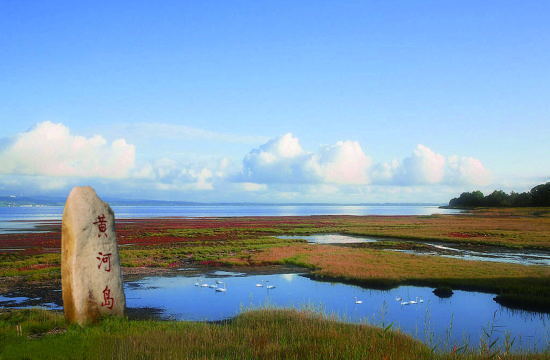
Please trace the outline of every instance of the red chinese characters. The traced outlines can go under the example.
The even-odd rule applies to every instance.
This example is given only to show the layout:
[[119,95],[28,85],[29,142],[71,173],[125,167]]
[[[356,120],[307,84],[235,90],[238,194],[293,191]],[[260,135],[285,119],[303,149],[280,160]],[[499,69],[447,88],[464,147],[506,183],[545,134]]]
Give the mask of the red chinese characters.
[[99,226],[98,227],[99,232],[98,237],[98,238],[101,237],[102,232],[107,238],[107,232],[106,234],[107,226],[107,222],[105,219],[105,215],[103,214],[100,216],[98,216],[98,220],[92,224]]
[[110,297],[111,290],[110,290],[107,285],[104,291],[103,289],[104,300],[101,304],[102,307],[106,307],[111,310],[113,310],[112,309],[114,305],[114,299]]
[[99,260],[98,270],[99,269],[101,269],[102,265],[105,264],[104,269],[106,272],[110,272],[111,270],[111,253],[105,254],[101,253],[103,252],[98,252],[98,257],[95,258]]

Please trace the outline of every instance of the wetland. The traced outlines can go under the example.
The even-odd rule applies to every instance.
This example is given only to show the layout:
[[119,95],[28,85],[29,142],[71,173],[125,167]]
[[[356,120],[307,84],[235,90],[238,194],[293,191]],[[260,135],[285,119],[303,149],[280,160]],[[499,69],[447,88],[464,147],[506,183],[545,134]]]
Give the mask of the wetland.
[[[502,349],[507,349],[507,341],[514,340],[510,350],[533,353],[548,351],[549,335],[546,330],[550,305],[550,272],[548,263],[550,247],[550,221],[547,216],[507,213],[484,213],[393,216],[294,216],[122,219],[117,221],[117,231],[129,310],[129,319],[151,319],[204,321],[229,321],[257,309],[313,309],[324,316],[342,322],[371,325],[406,334],[446,355],[454,345],[480,349],[489,339]],[[0,306],[5,309],[38,306],[54,311],[62,309],[59,279],[60,234],[54,222],[34,232],[0,234],[0,252],[2,279],[0,285]],[[444,286],[452,289],[453,295],[447,299],[436,296],[432,290]],[[226,291],[216,291],[216,279],[226,285]],[[214,287],[194,286],[196,282]],[[276,287],[268,290],[267,283]],[[401,304],[412,300],[415,304]]]

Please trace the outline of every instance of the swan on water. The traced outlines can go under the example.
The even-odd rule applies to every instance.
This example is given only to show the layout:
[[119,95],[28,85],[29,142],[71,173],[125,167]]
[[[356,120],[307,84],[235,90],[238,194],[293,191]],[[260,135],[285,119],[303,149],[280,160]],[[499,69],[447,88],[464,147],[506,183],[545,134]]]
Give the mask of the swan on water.
[[225,289],[226,284],[224,282],[223,286],[224,284],[223,288],[216,287],[216,291],[221,292],[226,292],[226,287]]
[[355,301],[355,304],[362,304],[363,301],[361,300],[357,300],[357,297],[354,297]]
[[259,283],[256,284],[257,287],[263,287],[264,285],[264,281],[263,279],[261,284]]

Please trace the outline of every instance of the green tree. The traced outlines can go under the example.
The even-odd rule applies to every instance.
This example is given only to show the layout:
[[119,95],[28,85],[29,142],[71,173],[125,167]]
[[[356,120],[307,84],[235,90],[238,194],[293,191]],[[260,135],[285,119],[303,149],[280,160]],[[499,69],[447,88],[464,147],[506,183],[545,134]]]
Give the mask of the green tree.
[[532,202],[531,198],[531,194],[529,192],[517,193],[513,191],[512,191],[509,197],[509,201],[508,204],[509,206],[518,207],[524,207],[531,206]]
[[494,207],[498,207],[507,206],[509,203],[509,195],[507,195],[504,191],[500,190],[494,190],[490,195],[486,196],[483,200],[483,202],[485,206]]
[[530,193],[531,195],[532,205],[535,206],[550,206],[550,182],[545,183],[547,184],[542,184],[535,187],[531,189]]
[[484,196],[482,192],[478,190],[471,192],[463,192],[458,198],[454,198],[449,202],[449,206],[454,207],[473,207],[482,206],[483,202]]

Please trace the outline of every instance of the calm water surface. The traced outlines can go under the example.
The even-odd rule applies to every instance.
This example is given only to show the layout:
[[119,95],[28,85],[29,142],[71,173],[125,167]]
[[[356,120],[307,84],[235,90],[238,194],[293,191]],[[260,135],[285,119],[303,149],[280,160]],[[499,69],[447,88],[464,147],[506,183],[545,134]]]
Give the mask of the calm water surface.
[[[476,347],[485,330],[489,332],[493,329],[493,335],[489,343],[498,338],[503,340],[507,331],[516,341],[517,348],[548,348],[550,315],[508,310],[493,301],[494,295],[475,292],[456,291],[451,298],[442,299],[434,295],[431,288],[406,286],[386,291],[367,289],[356,286],[337,283],[314,281],[299,274],[287,274],[246,276],[242,274],[216,272],[198,277],[188,277],[184,275],[169,277],[150,277],[134,282],[127,283],[125,291],[129,307],[159,309],[163,316],[180,320],[220,320],[230,318],[239,313],[242,307],[274,306],[289,308],[312,307],[329,315],[334,314],[346,321],[357,323],[389,324],[393,322],[395,326],[427,343],[438,344],[463,344],[465,340]],[[215,285],[217,279],[226,285],[226,292],[218,292],[213,288],[199,286],[195,283]],[[418,304],[403,305],[395,298],[401,298],[405,301],[418,301]],[[267,284],[274,285],[275,289],[267,289]],[[263,282],[264,287],[258,287]],[[356,304],[356,299],[362,303]]]
[[[394,323],[393,326],[433,346],[437,345],[441,348],[467,343],[476,348],[482,338],[490,343],[498,338],[501,345],[507,332],[515,342],[515,349],[549,349],[550,315],[523,311],[510,310],[497,304],[493,299],[494,295],[475,292],[455,291],[451,298],[443,299],[434,295],[431,288],[406,286],[390,290],[376,290],[338,283],[314,281],[300,274],[252,275],[218,271],[196,275],[186,275],[193,269],[183,270],[172,276],[153,276],[134,281],[125,282],[125,293],[130,314],[151,313],[163,319],[202,321],[214,321],[232,318],[244,309],[260,307],[311,308],[330,316],[335,314],[340,320],[356,323],[366,323],[378,325]],[[45,298],[41,304],[39,296],[35,295],[32,299],[21,294],[0,296],[0,307],[25,307],[30,303],[52,309],[61,309],[61,294],[58,289],[57,302]],[[226,292],[219,292],[214,288],[194,285],[225,286]],[[395,298],[401,298],[405,301],[418,301],[417,304],[403,305]],[[490,339],[485,338],[484,331],[492,334]],[[267,285],[276,286],[272,289],[267,289]],[[260,288],[255,284],[264,284]]]

